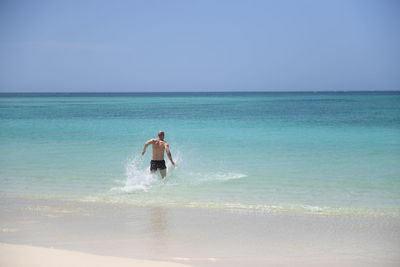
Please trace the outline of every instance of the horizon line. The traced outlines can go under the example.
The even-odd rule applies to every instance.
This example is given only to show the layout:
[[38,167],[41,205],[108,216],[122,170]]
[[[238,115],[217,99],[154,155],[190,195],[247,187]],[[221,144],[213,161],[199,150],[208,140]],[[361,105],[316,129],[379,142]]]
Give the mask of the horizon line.
[[28,91],[30,92],[23,91],[19,91],[13,92],[9,91],[1,92],[0,90],[0,94],[21,94],[25,93],[34,94],[43,94],[47,93],[52,94],[88,94],[111,93],[119,94],[130,93],[269,93],[267,92],[274,93],[300,93],[305,92],[303,93],[308,93],[319,92],[317,93],[330,92],[400,92],[400,88],[399,90],[393,89],[395,90],[304,90],[300,91],[292,90],[271,90],[259,91],[255,90],[249,91],[234,90],[218,91],[80,91],[82,92],[76,91],[67,91],[63,92],[57,91]]

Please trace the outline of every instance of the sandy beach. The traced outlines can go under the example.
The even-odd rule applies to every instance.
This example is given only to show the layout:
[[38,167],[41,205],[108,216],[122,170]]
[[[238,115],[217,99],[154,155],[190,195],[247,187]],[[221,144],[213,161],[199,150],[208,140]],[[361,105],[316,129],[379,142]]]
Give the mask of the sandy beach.
[[400,222],[396,217],[336,216],[328,216],[286,213],[258,213],[235,210],[166,207],[141,207],[130,205],[77,202],[45,199],[7,198],[1,199],[1,223],[0,242],[5,243],[1,246],[2,266],[31,266],[24,263],[32,257],[37,260],[41,254],[40,266],[51,266],[55,262],[70,263],[77,266],[98,266],[99,261],[109,266],[126,266],[130,264],[137,266],[179,266],[178,263],[196,266],[334,266],[397,266],[400,261]]
[[20,245],[0,244],[0,265],[5,266],[26,267],[33,266],[37,267],[42,266],[55,266],[64,267],[74,266],[97,267],[116,266],[123,267],[132,266],[155,267],[159,266],[172,267],[184,267],[190,265],[175,263],[133,259],[94,255],[85,253],[71,251],[28,246]]

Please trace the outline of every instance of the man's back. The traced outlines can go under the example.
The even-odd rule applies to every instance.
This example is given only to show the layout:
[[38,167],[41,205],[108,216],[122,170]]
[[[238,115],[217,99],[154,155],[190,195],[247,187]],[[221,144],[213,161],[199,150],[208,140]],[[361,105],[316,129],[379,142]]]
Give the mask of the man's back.
[[155,160],[164,160],[164,156],[165,148],[167,144],[167,142],[157,139],[153,139],[152,146],[152,159]]

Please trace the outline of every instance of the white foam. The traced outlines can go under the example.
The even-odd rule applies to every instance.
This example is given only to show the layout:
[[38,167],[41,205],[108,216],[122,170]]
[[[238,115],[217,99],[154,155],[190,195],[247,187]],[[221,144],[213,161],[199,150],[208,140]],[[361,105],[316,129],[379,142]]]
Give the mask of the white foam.
[[239,179],[247,177],[247,175],[240,173],[216,173],[216,174],[209,175],[214,178],[215,176],[215,180],[222,181],[226,181]]
[[221,182],[239,179],[247,177],[247,175],[246,174],[231,172],[223,173],[225,172],[187,172],[183,174],[191,178],[195,183],[214,182]]
[[157,181],[156,175],[151,174],[148,169],[144,168],[143,158],[139,156],[137,156],[128,159],[125,165],[125,174],[126,178],[121,187],[115,187],[111,188],[111,191],[129,192],[140,191],[146,191],[150,188],[152,184],[156,183]]

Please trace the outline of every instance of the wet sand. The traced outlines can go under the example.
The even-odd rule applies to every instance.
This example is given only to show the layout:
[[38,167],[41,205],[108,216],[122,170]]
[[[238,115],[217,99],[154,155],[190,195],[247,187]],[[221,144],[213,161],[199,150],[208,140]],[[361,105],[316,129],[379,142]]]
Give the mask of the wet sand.
[[[398,217],[377,216],[332,216],[286,213],[259,213],[231,210],[167,207],[141,207],[129,205],[63,201],[51,199],[36,199],[0,197],[0,243],[27,245],[33,247],[50,248],[112,257],[180,263],[196,266],[375,266],[400,266],[400,221]],[[21,258],[25,252],[20,249]],[[21,266],[16,263],[8,266]]]

